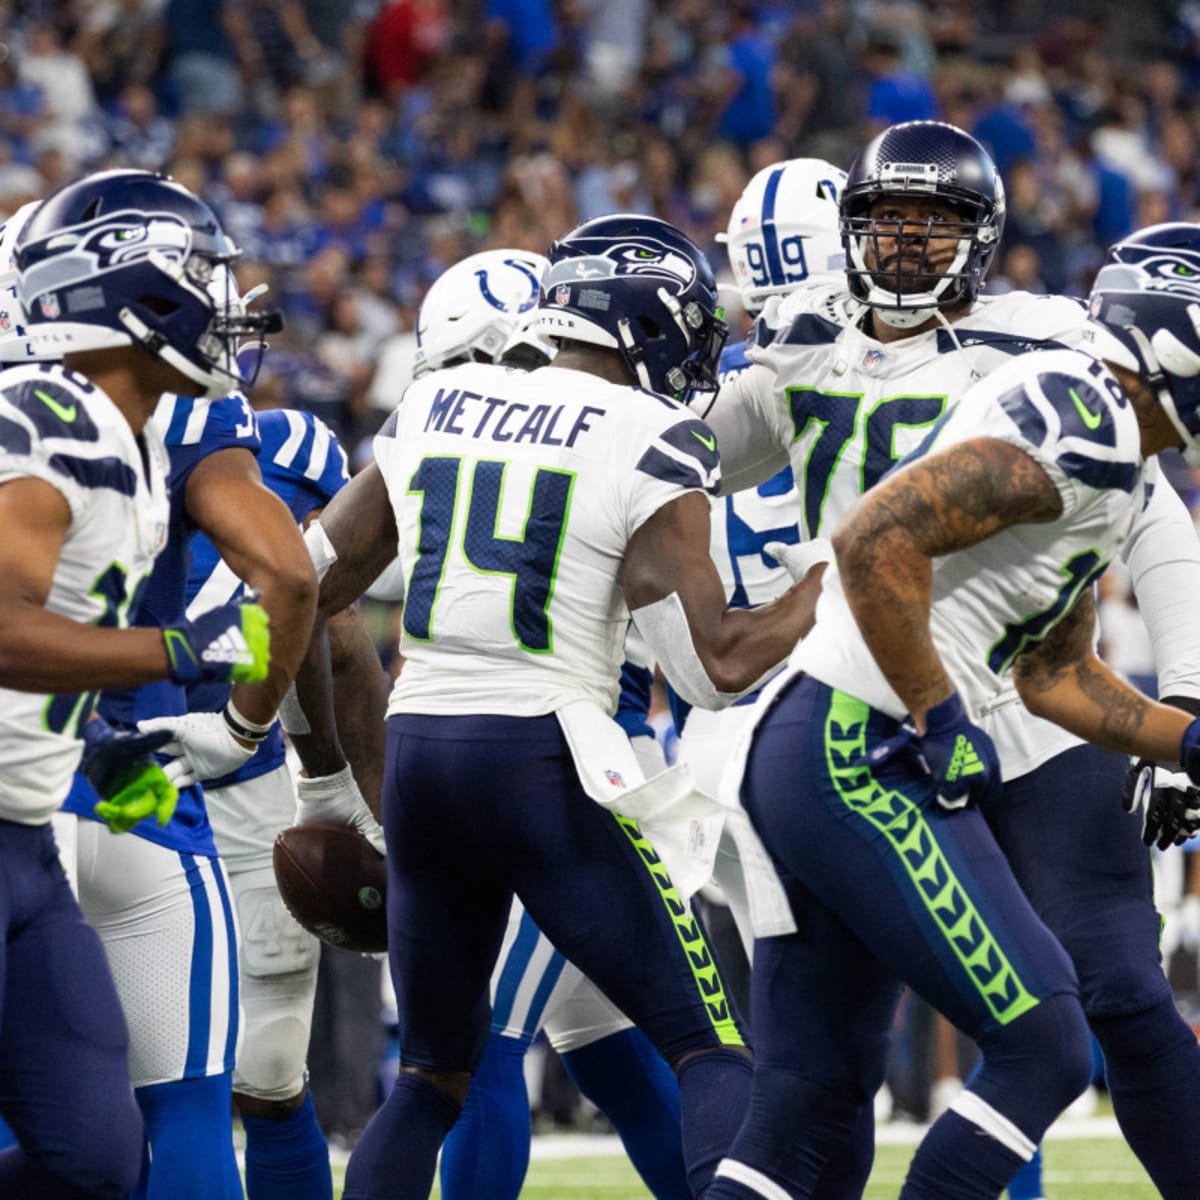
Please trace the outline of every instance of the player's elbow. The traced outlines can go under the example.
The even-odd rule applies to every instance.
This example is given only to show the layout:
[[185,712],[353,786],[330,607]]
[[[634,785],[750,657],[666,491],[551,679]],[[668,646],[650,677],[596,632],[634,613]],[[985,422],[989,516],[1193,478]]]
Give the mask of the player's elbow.
[[285,611],[293,617],[304,617],[311,621],[316,612],[319,587],[315,571],[311,562],[306,555],[288,555],[273,563],[264,565],[261,584],[253,578],[246,581],[261,592],[264,604],[269,610],[274,609]]

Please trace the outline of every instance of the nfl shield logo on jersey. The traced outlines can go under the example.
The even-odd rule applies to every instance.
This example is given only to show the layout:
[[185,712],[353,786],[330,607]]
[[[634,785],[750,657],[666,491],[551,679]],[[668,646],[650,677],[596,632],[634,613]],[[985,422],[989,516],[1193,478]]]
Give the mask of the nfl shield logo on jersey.
[[57,319],[60,314],[60,307],[58,298],[56,293],[49,293],[39,298],[39,303],[43,316],[50,320]]
[[622,788],[626,786],[623,776],[619,772],[609,769],[605,769],[604,773],[605,777],[612,786]]
[[865,353],[861,364],[868,370],[876,370],[883,364],[885,356],[882,351],[875,349],[871,349]]
[[556,304],[565,306],[570,302],[571,292],[570,287],[564,284],[558,286],[555,291],[554,299]]
[[11,320],[9,312],[0,310],[0,333],[6,333],[10,331],[11,327]]

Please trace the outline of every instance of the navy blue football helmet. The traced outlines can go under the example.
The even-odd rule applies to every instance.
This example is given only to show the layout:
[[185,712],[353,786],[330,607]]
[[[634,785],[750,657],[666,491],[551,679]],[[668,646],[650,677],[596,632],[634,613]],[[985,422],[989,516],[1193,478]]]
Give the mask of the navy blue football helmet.
[[711,391],[717,388],[716,367],[728,333],[711,268],[702,252],[677,227],[656,218],[633,214],[617,214],[587,221],[555,240],[548,253],[550,267],[542,283],[537,330],[547,339],[575,341],[617,350],[640,385],[660,394],[681,398],[691,391]]
[[[137,345],[176,369],[198,386],[197,393],[215,399],[252,383],[266,335],[283,327],[277,312],[248,313],[238,297],[230,268],[239,251],[225,236],[213,211],[189,190],[165,175],[129,169],[98,172],[59,190],[44,201],[20,233],[15,250],[18,291],[34,347],[42,356],[61,357],[72,352]],[[248,344],[257,349],[251,371],[240,370],[238,355]]]
[[1200,224],[1173,223],[1155,226],[1134,234],[1111,248],[1107,262],[1098,273],[1089,298],[1089,326],[1085,337],[1090,349],[1101,358],[1139,374],[1150,385],[1181,439],[1188,463],[1200,468]]
[[[973,137],[952,125],[935,121],[910,121],[888,128],[869,143],[852,163],[839,203],[841,235],[846,254],[848,286],[853,297],[888,314],[898,328],[917,324],[931,316],[931,310],[976,299],[995,255],[1004,228],[1005,204],[1004,188],[990,155]],[[952,205],[961,221],[876,221],[869,215],[872,205],[882,197],[934,198]],[[900,256],[890,266],[880,253],[880,238],[891,240],[899,236],[920,243],[920,261],[908,268]],[[928,263],[931,238],[958,238],[953,263],[941,271]]]

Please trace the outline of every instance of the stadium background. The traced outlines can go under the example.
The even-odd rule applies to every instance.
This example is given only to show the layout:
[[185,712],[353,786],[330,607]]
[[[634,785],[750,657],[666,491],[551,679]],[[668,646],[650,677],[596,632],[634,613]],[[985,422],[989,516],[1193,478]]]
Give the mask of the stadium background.
[[[370,438],[407,384],[415,313],[426,288],[444,268],[475,250],[508,245],[539,251],[578,220],[621,209],[653,213],[682,227],[725,269],[717,235],[748,178],[764,164],[803,154],[846,164],[871,134],[897,120],[939,116],[973,132],[993,152],[1009,190],[1006,236],[988,292],[1016,288],[1084,295],[1105,247],[1134,228],[1165,219],[1196,219],[1200,201],[1200,2],[985,0],[798,0],[764,3],[693,0],[12,0],[0,4],[0,216],[85,171],[115,165],[167,170],[210,201],[243,251],[242,287],[267,281],[288,322],[268,357],[254,403],[310,408],[337,429],[357,466],[370,456]],[[379,1015],[378,963],[326,951],[312,1064],[318,1110],[334,1139],[351,1142],[374,1101],[387,1037]],[[1200,876],[1174,853],[1159,874],[1171,914],[1166,943],[1181,1004],[1200,1011],[1195,948],[1200,938]],[[1119,576],[1110,578],[1104,612],[1107,653],[1122,670],[1153,687],[1146,640]],[[919,1040],[910,1061],[918,1117],[930,1070]],[[556,1100],[552,1075],[545,1111],[578,1120],[569,1092]],[[1198,482],[1177,464],[1173,479],[1196,509]],[[372,618],[386,658],[392,615],[382,608]]]

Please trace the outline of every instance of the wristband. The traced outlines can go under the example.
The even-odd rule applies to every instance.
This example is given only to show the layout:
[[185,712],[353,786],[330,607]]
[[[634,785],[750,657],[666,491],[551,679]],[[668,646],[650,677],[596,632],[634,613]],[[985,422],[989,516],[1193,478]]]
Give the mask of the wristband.
[[258,743],[265,741],[274,723],[261,724],[251,721],[238,711],[230,698],[224,709],[222,715],[227,726],[235,736],[249,742]]

